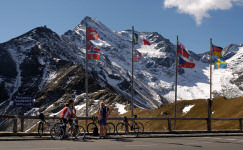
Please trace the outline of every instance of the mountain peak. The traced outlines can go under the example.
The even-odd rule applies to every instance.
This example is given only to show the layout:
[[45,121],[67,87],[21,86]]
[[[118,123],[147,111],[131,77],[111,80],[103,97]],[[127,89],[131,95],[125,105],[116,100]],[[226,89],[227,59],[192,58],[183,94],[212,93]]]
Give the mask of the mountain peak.
[[87,24],[88,26],[92,26],[92,24],[100,24],[98,25],[102,24],[103,25],[101,22],[94,18],[87,16],[81,21],[82,26],[83,25],[86,25]]
[[81,22],[81,23],[76,26],[74,30],[74,31],[81,30],[79,29],[83,30],[86,26],[86,25],[97,30],[99,29],[106,30],[110,30],[110,29],[106,27],[103,23],[96,19],[88,16],[86,16]]
[[55,38],[59,38],[59,35],[50,29],[45,26],[39,26],[41,27],[37,27],[22,35],[18,37],[12,39],[9,41],[21,39],[25,37],[25,38],[28,37],[32,37],[28,39],[33,39],[38,40],[40,38],[50,38],[54,37]]

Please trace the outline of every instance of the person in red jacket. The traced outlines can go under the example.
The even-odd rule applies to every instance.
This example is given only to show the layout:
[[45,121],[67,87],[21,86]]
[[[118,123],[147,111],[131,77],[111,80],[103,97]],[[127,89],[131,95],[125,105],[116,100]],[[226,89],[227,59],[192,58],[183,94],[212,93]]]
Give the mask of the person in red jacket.
[[62,110],[61,116],[60,117],[62,121],[63,125],[64,131],[66,131],[66,124],[69,122],[67,121],[73,117],[73,116],[76,117],[76,116],[70,109],[70,105],[74,104],[73,103],[72,99],[71,101],[70,99],[69,102],[65,104],[65,106]]

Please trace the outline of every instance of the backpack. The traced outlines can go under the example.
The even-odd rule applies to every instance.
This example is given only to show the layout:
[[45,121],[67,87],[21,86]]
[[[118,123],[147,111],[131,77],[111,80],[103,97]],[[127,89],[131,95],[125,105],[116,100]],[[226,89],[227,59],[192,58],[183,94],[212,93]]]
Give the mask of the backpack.
[[98,131],[98,127],[94,127],[93,130],[93,136],[98,136],[99,135]]
[[40,113],[39,115],[39,119],[43,121],[45,120],[45,117],[43,113]]
[[107,113],[109,108],[106,106],[104,107],[100,107],[99,110],[102,116],[102,117],[106,117]]

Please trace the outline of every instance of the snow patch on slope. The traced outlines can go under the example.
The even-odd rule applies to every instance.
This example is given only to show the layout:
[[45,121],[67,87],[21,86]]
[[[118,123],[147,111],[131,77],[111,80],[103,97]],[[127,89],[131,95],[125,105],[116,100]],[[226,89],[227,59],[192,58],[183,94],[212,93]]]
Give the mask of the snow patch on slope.
[[118,108],[118,110],[119,114],[123,114],[127,112],[127,110],[125,110],[126,105],[121,104],[117,103],[115,103],[115,107],[116,106],[115,108]]
[[184,107],[182,111],[184,114],[188,113],[191,109],[192,108],[196,105],[190,105],[185,107]]

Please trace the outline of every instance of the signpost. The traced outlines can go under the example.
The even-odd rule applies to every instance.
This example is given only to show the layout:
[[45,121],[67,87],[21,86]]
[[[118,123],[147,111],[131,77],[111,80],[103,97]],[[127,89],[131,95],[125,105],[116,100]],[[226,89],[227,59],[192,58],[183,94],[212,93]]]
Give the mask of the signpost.
[[17,107],[22,107],[21,110],[21,132],[25,131],[24,130],[24,107],[33,107],[34,105],[34,97],[30,95],[16,95],[14,98],[14,106]]
[[34,97],[30,95],[17,95],[16,97],[15,95],[14,102],[14,106],[17,107],[33,107],[34,105]]

